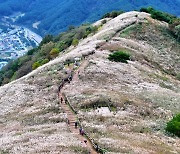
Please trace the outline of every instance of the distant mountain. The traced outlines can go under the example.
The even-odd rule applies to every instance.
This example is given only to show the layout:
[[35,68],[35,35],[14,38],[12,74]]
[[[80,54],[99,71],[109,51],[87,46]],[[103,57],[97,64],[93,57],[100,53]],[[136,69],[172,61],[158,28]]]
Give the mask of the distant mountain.
[[[152,1],[146,0],[140,0],[136,1],[132,0],[52,0],[54,1],[46,0],[25,0],[27,1],[21,0],[0,0],[0,14],[1,16],[14,14],[12,13],[17,12],[22,12],[26,14],[16,22],[19,24],[23,24],[32,29],[32,28],[37,32],[42,35],[44,35],[48,33],[57,34],[61,31],[63,31],[70,25],[79,25],[85,22],[92,22],[98,19],[105,13],[114,10],[122,10],[127,11],[137,9],[144,7],[151,6],[159,10],[165,11],[171,13],[175,15],[180,16],[180,0],[150,0]],[[32,27],[33,23],[36,23],[34,27],[38,27],[38,29]]]

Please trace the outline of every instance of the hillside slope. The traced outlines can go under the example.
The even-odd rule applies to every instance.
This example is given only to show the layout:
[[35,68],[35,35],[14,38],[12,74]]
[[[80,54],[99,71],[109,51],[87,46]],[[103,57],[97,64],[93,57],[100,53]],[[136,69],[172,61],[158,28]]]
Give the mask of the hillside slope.
[[[70,104],[77,110],[78,117],[82,125],[97,144],[105,148],[110,153],[180,153],[180,138],[169,136],[164,130],[167,121],[172,118],[172,116],[180,111],[180,82],[174,75],[180,73],[180,51],[179,53],[180,44],[167,30],[167,23],[158,21],[151,18],[149,14],[141,12],[141,13],[133,11],[125,13],[105,23],[102,27],[96,34],[81,41],[78,46],[68,48],[61,56],[37,69],[29,74],[0,88],[0,152],[16,153],[17,151],[21,153],[87,153],[77,136],[70,132],[66,123],[67,119],[67,115],[62,109],[58,99],[58,89],[60,84],[65,80],[71,71],[76,74],[70,83],[64,85],[63,90],[64,95],[68,98]],[[108,55],[117,50],[124,50],[131,54],[131,60],[127,63],[113,62],[108,60]]]
[[[92,22],[99,19],[103,15],[107,12],[114,10],[121,10],[128,11],[150,6],[154,7],[156,9],[160,10],[179,16],[180,14],[179,8],[180,8],[180,0],[157,0],[159,1],[153,0],[152,1],[146,0],[140,0],[136,1],[130,0],[80,0],[55,0],[51,1],[47,0],[28,0],[24,1],[14,0],[0,0],[0,16],[5,15],[10,15],[16,12],[21,12],[26,14],[16,22],[19,24],[25,25],[30,28],[37,32],[43,36],[46,34],[57,34],[61,31],[63,31],[70,25],[79,25],[85,22]],[[33,28],[32,25],[37,22],[37,28]]]

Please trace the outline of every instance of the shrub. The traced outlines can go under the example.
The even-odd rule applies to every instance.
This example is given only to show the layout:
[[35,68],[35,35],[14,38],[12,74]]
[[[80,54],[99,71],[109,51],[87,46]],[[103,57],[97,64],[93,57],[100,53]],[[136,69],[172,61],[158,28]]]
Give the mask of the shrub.
[[179,137],[180,137],[180,113],[178,114],[177,115],[173,117],[173,119],[168,122],[166,127],[166,131],[171,133]]
[[50,53],[51,51],[54,47],[54,43],[52,42],[48,42],[50,43],[47,43],[41,46],[41,48],[39,52],[37,53],[36,58],[37,59],[44,57],[43,58],[45,57],[50,59]]
[[37,62],[33,63],[32,68],[34,70],[38,68],[40,66],[41,66],[38,60]]
[[176,26],[175,27],[175,31],[174,29],[175,35],[176,35],[178,40],[180,41],[180,24]]
[[141,12],[145,12],[151,14],[151,17],[158,20],[167,22],[168,23],[172,23],[172,22],[176,17],[164,12],[158,11],[151,7],[147,7],[149,8],[141,8],[140,10]]
[[127,60],[130,60],[130,54],[126,53],[128,52],[121,51],[117,51],[109,55],[108,59],[111,61],[119,62],[126,63],[127,63]]
[[58,48],[53,48],[50,52],[50,57],[53,58],[57,57],[59,53],[60,52]]
[[75,38],[74,40],[73,38],[72,44],[73,46],[77,46],[79,44],[79,40]]
[[176,77],[180,82],[180,74],[179,72],[176,76]]
[[171,23],[171,17],[167,16],[166,14],[159,11],[154,11],[153,13],[152,11],[151,17],[158,20],[168,22],[166,23]]
[[33,62],[32,68],[33,70],[36,69],[44,64],[45,64],[50,61],[47,59],[43,59],[38,61],[37,60],[34,64]]
[[33,53],[38,51],[38,48],[36,48],[29,50],[27,53],[27,55],[33,55]]
[[53,36],[51,35],[46,35],[41,42],[40,45],[41,46],[44,44],[48,43],[52,41],[53,41]]
[[105,19],[101,21],[101,24],[103,24],[107,23],[107,19],[106,21]]
[[102,19],[107,18],[114,18],[123,13],[125,12],[123,11],[112,11],[112,12],[104,14],[102,17]]

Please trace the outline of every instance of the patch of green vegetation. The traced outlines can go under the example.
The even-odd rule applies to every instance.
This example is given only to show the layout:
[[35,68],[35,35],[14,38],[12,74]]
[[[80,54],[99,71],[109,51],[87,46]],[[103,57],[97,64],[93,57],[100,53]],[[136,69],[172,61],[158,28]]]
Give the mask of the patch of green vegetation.
[[94,100],[90,100],[89,102],[83,103],[80,107],[80,108],[86,110],[84,111],[89,111],[89,109],[92,109],[90,108],[95,109],[102,107],[109,107],[109,109],[111,109],[115,111],[116,110],[116,106],[111,102],[111,100],[102,96],[98,96],[100,97]]
[[15,136],[19,136],[23,134],[23,132],[17,132],[13,135]]
[[169,75],[176,76],[176,75],[175,71],[171,68],[169,69],[164,70],[166,69],[162,69],[163,72]]
[[9,154],[9,150],[1,150],[0,148],[0,154]]
[[130,35],[131,33],[137,31],[135,32],[143,30],[142,29],[142,24],[135,24],[133,25],[132,25],[126,28],[120,33],[120,37],[126,37]]
[[36,69],[44,64],[48,63],[50,61],[47,59],[42,59],[44,60],[40,60],[34,63],[33,62],[32,69],[35,70]]
[[89,150],[86,148],[85,148],[78,146],[73,146],[69,148],[72,149],[75,153],[80,154],[89,154]]
[[43,110],[40,114],[46,114],[52,112],[58,114],[60,112],[60,108],[57,106],[49,106],[49,107]]
[[169,29],[170,31],[179,42],[180,40],[180,18],[177,17],[173,15],[160,11],[153,9],[155,8],[149,7],[147,8],[141,8],[140,10],[141,12],[145,12],[150,13],[152,18],[169,23]]
[[180,113],[178,114],[177,115],[173,117],[173,119],[168,122],[166,127],[166,131],[175,135],[179,137],[180,137]]
[[42,130],[41,133],[49,135],[52,134],[58,130],[56,129],[49,129],[47,130]]
[[149,7],[147,8],[141,8],[140,10],[141,12],[145,12],[150,13],[152,18],[162,21],[164,21],[168,23],[172,23],[173,21],[176,17],[167,13],[160,11],[153,9],[155,8]]
[[180,82],[180,74],[179,72],[176,76],[176,77]]
[[73,46],[77,46],[79,44],[79,40],[76,38],[77,39],[73,39],[72,44]]
[[151,133],[152,132],[151,128],[142,126],[134,126],[132,129],[133,132],[142,133],[146,133],[144,134],[148,133]]
[[105,19],[101,21],[101,23],[102,25],[106,23],[107,23],[107,19],[106,21]]
[[113,12],[107,13],[101,17],[103,18],[101,19],[108,18],[114,18],[123,13],[125,12],[123,11],[111,11]]
[[164,88],[168,89],[173,90],[173,87],[170,85],[168,85],[163,82],[162,81],[159,85],[163,88]]
[[[159,26],[157,28],[161,33],[164,37],[165,38],[170,40],[174,42],[175,40],[176,42],[177,38],[170,28],[169,27],[165,27]],[[164,47],[168,46],[166,44],[165,43]]]
[[91,34],[95,34],[98,30],[99,27],[90,25],[91,24],[85,24],[81,26],[76,28],[74,27],[70,27],[68,31],[62,33],[57,36],[48,35],[44,37],[42,41],[38,47],[28,51],[27,54],[15,60],[10,61],[7,65],[0,70],[0,85],[3,85],[10,82],[11,81],[19,78],[27,74],[33,70],[55,58],[59,55],[60,52],[62,52],[68,48],[69,46],[74,45],[74,46],[78,45],[80,39],[86,38],[87,36]]
[[130,60],[130,55],[131,54],[127,53],[127,51],[117,51],[109,55],[108,59],[111,61],[120,62],[124,63],[128,63],[127,60]]
[[53,48],[50,52],[50,57],[53,59],[58,56],[60,51],[59,48]]
[[164,81],[168,81],[169,80],[166,76],[162,76],[157,74],[155,74],[155,78],[156,77]]

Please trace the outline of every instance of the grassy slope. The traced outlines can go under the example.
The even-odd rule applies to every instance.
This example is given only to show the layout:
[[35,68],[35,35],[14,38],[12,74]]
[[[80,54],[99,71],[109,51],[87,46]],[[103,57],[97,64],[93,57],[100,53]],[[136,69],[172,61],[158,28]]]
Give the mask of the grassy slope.
[[[166,122],[172,117],[172,115],[180,110],[179,102],[180,100],[180,82],[170,73],[166,73],[168,62],[174,63],[174,59],[178,53],[179,44],[168,32],[166,28],[166,24],[155,20],[142,13],[133,12],[131,13],[126,13],[108,22],[93,36],[81,41],[77,47],[70,49],[55,60],[41,67],[24,77],[0,88],[0,109],[10,113],[1,112],[1,124],[2,134],[7,133],[8,139],[2,135],[1,137],[5,144],[0,145],[3,150],[15,151],[12,146],[17,147],[18,143],[13,141],[14,138],[20,142],[23,148],[20,150],[24,151],[24,147],[31,149],[34,135],[45,136],[45,142],[39,138],[35,141],[41,145],[51,142],[55,135],[57,140],[62,139],[67,140],[69,136],[71,141],[75,139],[69,132],[65,132],[66,126],[55,118],[57,116],[63,121],[63,115],[61,110],[57,109],[56,94],[58,86],[66,75],[66,69],[68,66],[63,64],[69,59],[74,59],[74,57],[82,57],[86,56],[87,65],[81,71],[78,79],[65,86],[65,93],[74,107],[78,110],[78,115],[89,134],[99,144],[110,152],[125,153],[179,153],[179,139],[168,135],[164,130]],[[132,56],[132,60],[127,64],[112,62],[107,59],[108,55],[114,51],[120,49],[127,50]],[[73,150],[72,144],[68,145],[64,145],[63,142],[57,142],[54,149],[48,147],[46,153],[51,152],[55,149],[68,152]],[[99,114],[96,108],[102,106],[106,107],[110,105],[112,112],[108,115],[103,115]],[[173,71],[179,71],[179,63],[176,63],[177,67],[173,67]],[[36,150],[42,150],[42,146],[36,146]],[[27,136],[30,136],[31,140],[25,140]],[[50,130],[55,127],[57,131]],[[47,124],[50,129],[45,128]],[[106,43],[105,38],[109,38]],[[173,47],[175,43],[178,47]],[[78,149],[78,144],[74,146]],[[138,21],[143,24],[137,24]],[[95,54],[89,54],[95,51]],[[11,121],[9,125],[6,122]],[[22,126],[16,129],[18,125]],[[72,61],[71,66],[75,63]],[[128,28],[130,24],[132,27]],[[156,64],[159,63],[161,67]],[[80,62],[84,61],[83,58]],[[161,48],[156,47],[161,46]]]
[[[175,66],[170,69],[179,73],[180,63],[175,60],[179,57],[179,42],[172,37],[165,25],[157,21],[148,18],[140,24],[134,24],[131,28],[127,28],[123,31],[118,32],[118,28],[117,31],[116,38],[110,38],[108,43],[96,51],[95,55],[89,56],[89,63],[80,74],[79,80],[66,87],[66,94],[75,108],[79,111],[79,116],[84,126],[91,136],[96,139],[95,141],[110,152],[125,153],[166,153],[180,152],[180,150],[177,146],[179,143],[179,139],[169,137],[164,130],[167,121],[171,118],[173,114],[178,113],[180,109],[179,101],[180,101],[179,81],[170,73],[165,71],[169,65]],[[126,50],[131,54],[134,61],[127,64],[111,62],[106,59],[112,51],[120,49]],[[111,106],[112,113],[102,115],[98,112],[97,108],[102,106],[105,107]],[[118,20],[117,18],[117,22],[128,22],[128,19]],[[112,23],[107,25],[104,29],[113,24],[113,20]],[[167,143],[172,141],[176,141],[172,144]],[[161,66],[160,68],[157,63]]]

